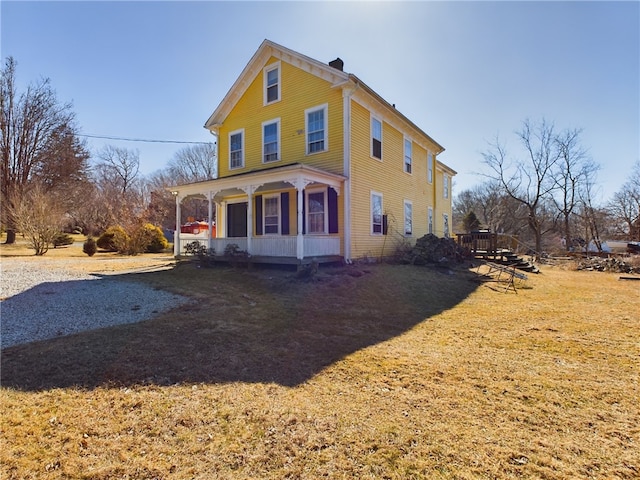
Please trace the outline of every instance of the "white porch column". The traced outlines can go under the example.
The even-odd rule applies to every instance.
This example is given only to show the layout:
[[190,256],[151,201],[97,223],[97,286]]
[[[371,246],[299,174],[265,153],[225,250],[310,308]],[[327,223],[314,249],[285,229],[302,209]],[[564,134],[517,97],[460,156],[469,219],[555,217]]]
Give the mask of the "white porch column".
[[247,195],[248,199],[247,212],[247,252],[251,255],[252,249],[253,225],[253,196],[255,192],[260,185],[247,185],[249,186],[240,187]]
[[300,177],[292,181],[288,181],[296,188],[297,194],[297,223],[296,258],[301,261],[304,257],[304,247],[303,224],[304,220],[303,211],[303,204],[304,188],[312,181]]
[[174,256],[180,256],[180,237],[181,215],[181,203],[182,197],[176,192],[171,192],[175,194],[176,204],[176,229],[174,232]]
[[209,191],[207,197],[208,195],[208,230],[207,247],[208,249],[212,248],[211,241],[213,230],[212,232],[213,219],[212,221],[213,213],[213,199],[214,193],[211,191]]

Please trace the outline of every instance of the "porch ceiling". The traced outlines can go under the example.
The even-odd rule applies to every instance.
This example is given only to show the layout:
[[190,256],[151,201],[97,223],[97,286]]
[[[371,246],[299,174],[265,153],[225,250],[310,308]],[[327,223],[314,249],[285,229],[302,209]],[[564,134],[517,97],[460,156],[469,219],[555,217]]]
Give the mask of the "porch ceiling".
[[199,194],[216,196],[217,195],[226,196],[250,192],[254,193],[266,190],[273,190],[289,188],[303,189],[310,185],[328,185],[339,191],[346,177],[303,164],[293,164],[284,166],[239,174],[222,178],[189,184],[167,187],[167,190],[182,198],[187,196]]

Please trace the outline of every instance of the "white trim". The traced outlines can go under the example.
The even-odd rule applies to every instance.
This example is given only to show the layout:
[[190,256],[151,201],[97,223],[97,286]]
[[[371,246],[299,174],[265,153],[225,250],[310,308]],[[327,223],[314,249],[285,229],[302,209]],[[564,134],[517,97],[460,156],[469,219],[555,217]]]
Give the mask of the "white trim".
[[[305,110],[305,149],[306,155],[312,155],[318,153],[325,152],[329,150],[328,141],[328,130],[329,126],[328,117],[328,103],[327,103],[306,109]],[[323,112],[323,149],[318,151],[310,152],[309,149],[309,129],[308,120],[309,114],[320,110],[324,111]]]
[[[245,132],[244,128],[242,128],[228,133],[228,156],[229,170],[235,170],[239,169],[244,168],[245,164]],[[231,152],[231,137],[240,134],[241,136],[241,166],[232,166]]]
[[[413,236],[413,202],[405,199],[403,205],[403,228],[404,236],[409,237]],[[409,222],[410,220],[411,231],[407,233],[407,206],[411,207],[410,208],[410,215]]]
[[[383,235],[384,225],[384,219],[383,221],[384,213],[384,197],[382,193],[374,191],[370,191],[370,214],[369,218],[370,226],[370,234],[376,236]],[[375,232],[374,229],[373,214],[374,216],[374,196],[379,197],[380,199],[380,232]]]
[[[374,159],[381,162],[383,161],[383,155],[382,151],[383,145],[383,122],[381,118],[377,116],[372,112],[370,112],[370,156]],[[373,150],[374,131],[373,126],[374,121],[379,122],[380,126],[380,158],[376,157]]]
[[345,178],[344,185],[343,206],[344,218],[344,230],[343,235],[344,247],[343,251],[345,260],[350,263],[351,259],[351,186],[351,133],[351,100],[354,90],[346,87],[342,89],[343,99],[343,174]]
[[[277,162],[281,160],[281,120],[278,116],[278,118],[262,122],[261,131],[262,129],[262,164],[271,164]],[[275,124],[276,124],[277,132],[276,131],[277,138],[276,140],[277,144],[277,148],[276,153],[277,157],[276,160],[272,160],[268,161],[265,160],[265,137],[264,132],[265,126]]]
[[[263,69],[263,106],[271,105],[280,101],[281,99],[281,94],[282,72],[281,65],[280,61],[279,61],[266,65]],[[267,83],[268,77],[268,73],[274,70],[278,70],[277,91],[277,100],[268,101],[268,87]]]

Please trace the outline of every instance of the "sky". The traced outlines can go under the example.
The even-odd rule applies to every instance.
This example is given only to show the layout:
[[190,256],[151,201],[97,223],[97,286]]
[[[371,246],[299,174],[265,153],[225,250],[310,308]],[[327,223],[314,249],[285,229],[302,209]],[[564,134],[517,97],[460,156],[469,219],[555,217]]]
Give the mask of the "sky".
[[[261,2],[91,1],[0,1],[0,50],[3,62],[10,55],[17,61],[16,79],[19,91],[40,78],[49,78],[60,102],[71,102],[81,134],[134,139],[209,143],[216,140],[203,126],[265,38],[325,63],[339,57],[345,62],[344,69],[362,80],[446,149],[438,158],[459,173],[454,179],[454,195],[486,181],[482,154],[498,136],[509,151],[517,152],[516,132],[525,120],[552,122],[557,130],[581,129],[582,145],[601,167],[597,192],[605,202],[627,179],[635,161],[640,161],[640,2],[543,1],[537,2],[392,1],[388,2],[302,1]],[[86,138],[93,154],[108,144],[138,151],[143,174],[160,170],[187,143],[156,143]]]

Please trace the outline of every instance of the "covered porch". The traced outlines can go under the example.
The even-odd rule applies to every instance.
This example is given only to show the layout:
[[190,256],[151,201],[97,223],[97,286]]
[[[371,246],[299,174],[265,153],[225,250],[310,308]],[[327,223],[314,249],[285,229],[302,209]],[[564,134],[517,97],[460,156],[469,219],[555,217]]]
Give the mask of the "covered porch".
[[215,256],[222,256],[229,245],[233,245],[250,256],[252,262],[298,264],[306,263],[314,259],[320,262],[340,260],[344,256],[343,231],[343,203],[341,194],[345,177],[313,167],[300,164],[294,164],[207,181],[173,187],[169,188],[176,199],[176,218],[181,219],[181,203],[185,198],[195,195],[204,196],[208,202],[208,230],[195,234],[181,233],[178,225],[174,238],[174,256],[184,255],[186,245],[195,241],[215,251]]

